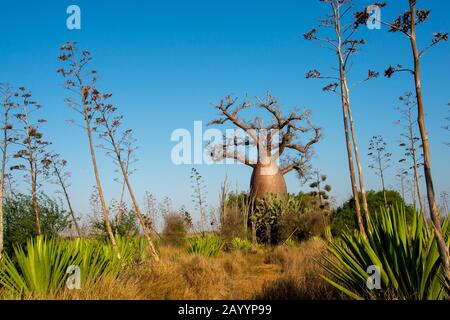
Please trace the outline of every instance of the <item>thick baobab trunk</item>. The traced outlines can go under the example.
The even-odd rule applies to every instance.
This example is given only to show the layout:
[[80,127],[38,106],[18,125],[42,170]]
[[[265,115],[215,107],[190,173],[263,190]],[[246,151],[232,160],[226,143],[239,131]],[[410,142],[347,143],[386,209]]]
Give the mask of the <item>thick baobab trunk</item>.
[[[288,195],[285,180],[283,174],[274,162],[271,161],[265,165],[261,163],[256,164],[253,168],[250,185],[250,198],[252,203],[255,204],[260,200],[265,200],[270,201],[274,196],[282,200],[286,200]],[[252,243],[257,244],[257,222],[254,217],[252,220]],[[271,242],[271,225],[266,223],[265,225],[269,246]]]
[[250,190],[251,198],[257,200],[270,198],[271,195],[275,195],[281,199],[287,199],[287,189],[284,177],[280,171],[275,163],[271,162],[270,164],[266,165],[259,163],[254,166],[250,184]]
[[429,142],[425,125],[423,100],[421,83],[420,78],[420,64],[419,62],[420,56],[416,41],[415,20],[416,11],[414,7],[415,2],[410,0],[411,35],[410,40],[414,61],[414,76],[417,102],[418,112],[418,122],[422,143],[424,162],[424,173],[429,207],[432,223],[435,233],[436,240],[438,245],[440,256],[447,284],[450,285],[450,265],[449,248],[444,237],[439,216],[439,210],[436,202],[431,170],[431,159]]

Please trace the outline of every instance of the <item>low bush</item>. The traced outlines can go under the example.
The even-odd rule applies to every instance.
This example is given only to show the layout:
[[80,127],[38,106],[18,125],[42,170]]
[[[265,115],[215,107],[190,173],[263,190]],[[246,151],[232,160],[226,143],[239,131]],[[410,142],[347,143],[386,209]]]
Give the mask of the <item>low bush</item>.
[[162,242],[167,245],[178,247],[186,246],[187,230],[187,224],[186,217],[179,213],[168,213],[164,218],[164,228],[162,234]]
[[234,237],[236,238],[233,238],[230,244],[230,248],[233,250],[249,250],[251,247],[251,242],[245,239],[242,239],[238,237]]
[[[331,229],[333,234],[338,236],[347,231],[356,230],[357,228],[355,202],[353,197],[348,200],[332,214],[331,223]],[[390,206],[397,206],[395,205],[403,206],[406,213],[406,219],[409,225],[410,224],[415,213],[414,207],[406,204],[401,195],[396,191],[390,190],[386,190],[387,205]],[[368,207],[371,217],[377,215],[382,207],[385,207],[385,203],[383,191],[368,191],[366,194]]]
[[[26,246],[28,239],[38,236],[35,218],[35,214],[33,208],[33,202],[31,196],[19,193],[15,193],[13,197],[7,197],[4,202],[4,244],[6,252],[12,254],[14,245]],[[45,236],[50,237],[55,236],[64,230],[68,226],[69,220],[69,214],[62,209],[63,205],[42,193],[38,195],[38,205],[42,232]]]
[[328,212],[328,208],[322,208],[317,197],[307,194],[299,193],[297,194],[289,194],[287,201],[272,197],[271,201],[260,201],[256,207],[256,214],[260,232],[260,239],[271,244],[281,244],[287,239],[292,239],[299,242],[306,240],[314,236],[325,237],[325,227],[329,224]]
[[188,239],[188,243],[187,252],[190,254],[200,254],[207,257],[213,257],[217,256],[222,249],[224,244],[220,238],[210,235],[203,236],[193,237]]

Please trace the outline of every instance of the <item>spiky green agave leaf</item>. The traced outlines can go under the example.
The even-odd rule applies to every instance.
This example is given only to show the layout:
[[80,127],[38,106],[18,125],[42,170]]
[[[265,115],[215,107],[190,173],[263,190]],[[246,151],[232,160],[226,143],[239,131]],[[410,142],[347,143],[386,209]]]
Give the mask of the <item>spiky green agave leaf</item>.
[[[366,238],[357,231],[344,233],[341,239],[333,240],[329,243],[327,253],[323,257],[321,264],[327,274],[321,276],[332,285],[354,299],[364,298],[369,299],[403,299],[407,300],[442,299],[449,297],[440,278],[442,274],[441,264],[439,258],[439,253],[433,229],[422,224],[422,217],[418,214],[414,216],[411,224],[407,224],[405,208],[396,206],[388,208],[382,208],[379,213],[374,216],[367,227],[368,232]],[[366,283],[369,276],[367,270],[369,266],[378,266],[380,274],[381,289],[369,289]],[[442,225],[443,232],[448,236],[449,223],[447,218]]]

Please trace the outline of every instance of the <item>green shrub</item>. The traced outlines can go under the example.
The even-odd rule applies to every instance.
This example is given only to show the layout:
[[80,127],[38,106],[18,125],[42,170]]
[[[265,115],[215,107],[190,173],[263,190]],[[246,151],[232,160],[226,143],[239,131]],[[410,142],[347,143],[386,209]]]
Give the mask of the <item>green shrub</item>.
[[162,234],[162,240],[164,244],[179,247],[183,247],[186,243],[187,231],[187,222],[185,216],[179,213],[168,213],[164,218],[164,228]]
[[[4,221],[5,223],[4,236],[5,251],[12,254],[14,245],[25,246],[29,239],[37,236],[37,229],[35,219],[35,214],[33,208],[33,202],[31,196],[19,193],[15,193],[12,198],[7,198],[4,203]],[[55,236],[65,229],[68,225],[68,221],[69,214],[62,209],[62,205],[44,194],[38,194],[38,204],[41,226],[43,235],[50,237]]]
[[250,249],[251,247],[251,242],[245,239],[242,239],[238,237],[234,237],[236,238],[233,238],[230,244],[230,248],[233,250],[243,250],[245,251]]
[[[133,237],[139,234],[140,227],[137,215],[134,210],[129,210],[125,209],[121,209],[116,215],[115,219],[110,219],[110,225],[114,235],[124,237]],[[110,237],[107,230],[105,221],[103,219],[99,221],[95,221],[91,222],[93,236],[106,240]]]
[[[355,202],[353,197],[347,201],[333,213],[331,223],[333,235],[339,235],[348,230],[352,230],[357,228]],[[386,195],[388,206],[400,205],[405,207],[406,216],[408,223],[410,223],[415,212],[414,207],[406,204],[402,197],[397,191],[390,190],[386,190]],[[380,212],[380,208],[385,207],[384,196],[382,191],[368,191],[366,195],[369,212],[371,217]]]
[[[422,218],[419,214],[415,214],[411,217],[412,221],[408,225],[406,211],[404,207],[397,206],[382,210],[373,217],[368,226],[367,238],[363,236],[356,230],[344,232],[341,238],[330,242],[328,249],[331,256],[324,255],[325,262],[321,264],[329,274],[323,278],[338,289],[354,299],[403,299],[408,300],[441,299],[445,298],[444,285],[442,281],[443,274],[437,245],[432,227],[422,226]],[[367,271],[369,266],[376,266],[380,269],[381,290],[374,289],[370,290],[366,284],[368,277]],[[442,229],[448,240],[449,218],[443,222]]]
[[222,249],[224,244],[221,239],[215,236],[208,235],[206,236],[201,236],[193,237],[188,239],[188,243],[187,252],[190,254],[199,254],[203,255],[207,257],[215,257]]
[[28,295],[33,293],[42,294],[51,293],[63,286],[67,276],[66,271],[69,266],[75,264],[77,260],[77,253],[73,250],[68,250],[63,242],[58,241],[55,239],[48,239],[41,237],[27,241],[26,250],[20,246],[14,247],[14,261],[5,255],[1,261],[0,274],[0,283],[7,289],[19,295]]
[[[148,243],[146,239],[142,237],[124,237],[116,236],[115,238],[121,257],[120,263],[122,267],[130,266],[134,263],[139,262],[143,260],[147,257],[147,247]],[[109,242],[102,242],[102,246],[104,251],[105,256],[109,257],[110,261],[117,260],[117,256]]]
[[[78,256],[78,258],[75,264],[80,268],[81,284],[82,287],[91,285],[100,279],[116,273],[120,266],[120,264],[115,260],[111,260],[111,255],[105,255],[105,251],[104,247],[108,244],[94,240],[80,239],[79,238],[72,241],[66,241],[66,250],[74,250]],[[116,258],[115,254],[113,258]]]
[[231,242],[235,237],[244,238],[247,236],[248,230],[248,216],[249,208],[241,208],[236,205],[231,207],[227,206],[224,210],[224,214],[221,220],[220,227],[220,235],[222,239],[227,242]]
[[[283,243],[286,239],[291,238],[296,241],[302,241],[308,239],[313,236],[324,236],[325,232],[325,228],[328,224],[328,209],[322,208],[317,197],[309,194],[300,193],[296,194],[289,194],[287,201],[274,197],[269,201],[261,201],[257,204],[256,211],[256,215],[260,230],[266,233],[259,237],[272,244]],[[270,235],[270,242],[268,238]]]

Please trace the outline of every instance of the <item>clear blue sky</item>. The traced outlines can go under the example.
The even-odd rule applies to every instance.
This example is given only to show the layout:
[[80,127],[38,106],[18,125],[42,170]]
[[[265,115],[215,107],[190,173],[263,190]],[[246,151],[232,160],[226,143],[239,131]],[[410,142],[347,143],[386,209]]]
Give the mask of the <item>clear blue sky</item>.
[[[101,76],[101,86],[112,92],[114,102],[125,116],[125,123],[134,130],[139,145],[137,170],[132,179],[140,199],[146,189],[161,199],[166,196],[173,198],[174,206],[191,205],[189,177],[191,166],[173,166],[169,154],[174,144],[169,137],[175,128],[193,129],[193,120],[209,121],[217,114],[210,104],[229,94],[254,96],[263,95],[268,89],[280,100],[285,111],[295,106],[313,109],[313,122],[323,128],[324,138],[316,147],[313,165],[327,174],[335,196],[339,203],[350,195],[339,100],[337,96],[322,93],[323,83],[305,79],[305,71],[314,68],[326,70],[335,64],[335,58],[331,53],[303,40],[301,35],[315,25],[316,19],[326,12],[327,7],[318,1],[265,1],[261,0],[195,1],[2,1],[0,8],[0,81],[32,89],[35,99],[45,106],[42,112],[49,120],[42,130],[53,143],[53,148],[69,160],[69,169],[73,174],[71,192],[77,212],[88,212],[89,197],[94,182],[85,133],[65,121],[77,116],[62,101],[67,93],[62,87],[62,78],[56,73],[58,46],[69,40],[77,40],[82,48],[90,50],[94,57],[93,64]],[[422,64],[422,78],[427,116],[427,124],[431,143],[433,172],[437,191],[450,190],[449,149],[442,142],[450,140],[449,133],[441,129],[448,114],[450,67],[450,46],[446,43],[435,48],[424,57]],[[398,96],[412,88],[412,78],[403,73],[391,79],[381,78],[354,90],[352,100],[361,153],[366,154],[370,136],[383,134],[394,154],[400,131],[393,123],[398,117],[396,110]],[[359,80],[369,68],[382,72],[390,64],[410,65],[410,51],[406,39],[383,29],[376,31],[363,30],[367,43],[362,53],[357,56],[352,72],[352,79]],[[196,166],[204,177],[209,191],[208,198],[211,205],[216,205],[219,186],[226,172],[231,184],[241,190],[247,189],[251,172],[246,166],[210,166]],[[419,28],[419,44],[424,45],[430,41],[432,32],[450,30],[448,15],[450,7],[449,1],[421,1],[431,9],[430,21]],[[107,198],[118,197],[120,187],[113,179],[115,175],[109,160],[98,151]],[[81,6],[82,29],[70,31],[66,28],[66,9],[71,3]],[[364,156],[363,161],[368,189],[379,189],[379,181],[368,168],[369,160]],[[406,0],[396,2],[383,11],[383,17],[392,17],[405,8]],[[287,178],[289,192],[305,190],[292,172]],[[395,168],[391,168],[387,180],[389,185],[395,187]],[[359,5],[364,6],[369,1],[355,1]]]

